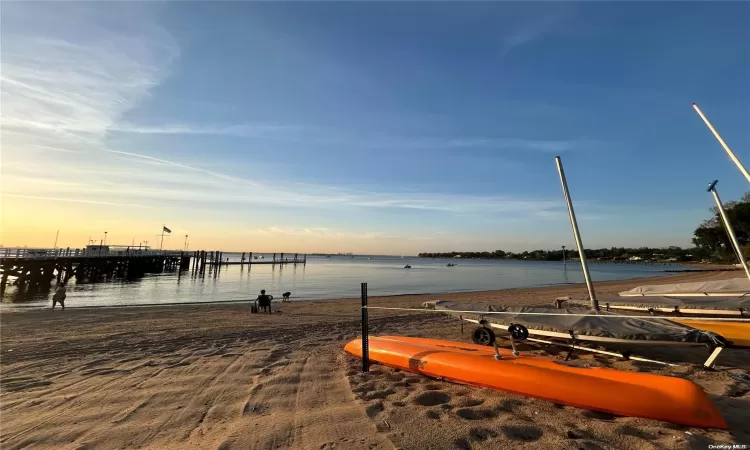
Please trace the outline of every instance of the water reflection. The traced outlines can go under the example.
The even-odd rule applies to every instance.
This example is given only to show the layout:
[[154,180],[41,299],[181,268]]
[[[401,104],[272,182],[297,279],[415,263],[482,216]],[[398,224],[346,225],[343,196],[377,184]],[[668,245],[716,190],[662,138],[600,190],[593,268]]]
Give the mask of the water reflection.
[[[384,295],[476,291],[527,287],[563,283],[583,283],[580,266],[572,263],[561,267],[559,262],[538,262],[465,260],[455,267],[446,267],[449,260],[389,257],[357,258],[321,258],[310,258],[309,265],[235,265],[217,267],[207,266],[204,273],[192,268],[186,273],[176,271],[157,274],[148,274],[132,279],[101,280],[94,282],[80,282],[74,279],[69,283],[66,307],[89,306],[246,300],[255,298],[262,288],[277,299],[286,291],[292,292],[294,300],[359,297],[360,282],[368,282],[371,295]],[[666,267],[602,264],[590,263],[593,282],[660,275]],[[18,305],[48,306],[53,289],[20,293],[10,287],[3,298],[4,307]],[[402,269],[406,260],[413,268],[409,270]]]

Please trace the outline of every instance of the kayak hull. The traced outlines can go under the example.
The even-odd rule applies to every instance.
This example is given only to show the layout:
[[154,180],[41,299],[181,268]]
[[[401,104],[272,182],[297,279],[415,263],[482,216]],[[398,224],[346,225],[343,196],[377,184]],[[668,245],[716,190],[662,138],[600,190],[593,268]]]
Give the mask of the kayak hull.
[[[369,338],[369,359],[378,363],[424,375],[546,400],[560,404],[626,416],[640,417],[696,427],[727,429],[727,424],[702,389],[693,382],[680,378],[600,368],[570,367],[543,356],[529,355],[513,356],[510,350],[498,349],[502,359],[496,361],[493,348],[484,346],[431,339],[386,336]],[[345,345],[345,351],[357,357],[362,357],[361,339],[356,339]]]

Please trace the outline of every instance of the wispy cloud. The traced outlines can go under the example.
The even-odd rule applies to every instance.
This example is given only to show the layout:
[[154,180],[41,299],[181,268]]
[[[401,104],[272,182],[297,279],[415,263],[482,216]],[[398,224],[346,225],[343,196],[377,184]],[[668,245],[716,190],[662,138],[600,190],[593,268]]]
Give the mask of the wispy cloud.
[[[181,164],[164,164],[160,170],[112,169],[102,173],[95,168],[69,168],[52,183],[33,171],[16,170],[5,176],[5,194],[55,198],[59,196],[69,199],[78,198],[90,200],[157,206],[166,202],[186,208],[217,209],[238,208],[244,205],[256,207],[271,206],[302,210],[325,210],[351,213],[354,209],[375,211],[380,210],[447,214],[455,216],[508,217],[536,217],[540,219],[559,218],[563,207],[561,201],[532,198],[522,199],[517,196],[485,196],[408,192],[373,192],[341,189],[307,184],[301,190],[294,185],[277,186],[272,183],[258,183],[231,177],[234,181],[229,184],[221,173],[202,171],[206,176],[194,177],[188,175],[196,170]],[[85,183],[76,182],[77,179],[86,179]]]
[[132,203],[121,203],[108,201],[94,200],[88,200],[80,198],[69,198],[58,196],[41,196],[17,194],[4,192],[2,195],[6,197],[34,200],[39,200],[55,202],[78,203],[84,204],[103,205],[122,207],[126,207],[149,208],[145,205]]
[[[341,218],[356,212],[440,215],[444,218],[473,216],[506,219],[555,217],[564,206],[558,198],[523,197],[516,195],[467,195],[439,192],[404,192],[397,189],[361,190],[320,184],[240,176],[191,164],[155,155],[150,149],[111,148],[107,139],[114,133],[177,135],[214,135],[286,140],[371,149],[415,150],[446,149],[461,152],[477,148],[562,152],[579,145],[576,141],[526,139],[517,137],[447,136],[396,136],[301,124],[252,123],[223,125],[157,124],[137,124],[123,120],[125,114],[148,100],[155,88],[169,76],[172,62],[180,53],[175,40],[153,21],[147,10],[120,27],[107,26],[110,11],[95,4],[63,4],[47,15],[41,9],[3,30],[2,91],[3,164],[2,195],[30,200],[128,207],[149,207],[160,213],[166,205],[188,211],[220,211],[226,215],[211,216],[218,226],[235,211],[260,211],[266,206],[296,211],[320,211],[324,222],[339,223]],[[283,228],[272,232],[324,236],[385,238],[397,235],[378,231],[357,232],[339,229]],[[4,6],[4,12],[29,7],[19,2]],[[133,7],[148,9],[148,5],[138,4]]]
[[221,173],[207,170],[183,164],[149,156],[135,153],[106,149],[107,152],[146,160],[160,164],[179,168],[202,173],[208,175],[228,181],[233,182],[246,183],[252,185],[256,185],[258,184],[248,180],[231,176]]
[[[168,76],[171,63],[180,53],[174,39],[152,21],[149,5],[112,4],[102,8],[95,4],[61,3],[19,3],[3,4],[2,68],[0,82],[3,171],[1,191],[3,197],[29,200],[31,205],[38,204],[41,212],[48,203],[65,203],[123,208],[151,208],[129,196],[109,197],[96,192],[97,180],[106,183],[106,172],[112,168],[112,160],[103,165],[99,155],[104,146],[107,129],[126,112],[148,98],[150,91]],[[92,168],[99,176],[75,176],[75,170],[68,172],[71,168]],[[121,19],[118,26],[109,26],[119,12],[131,15],[132,20]]]
[[504,56],[513,50],[524,45],[539,39],[545,34],[544,30],[533,28],[519,30],[510,34],[503,39],[503,44],[501,50],[501,56]]
[[133,133],[138,134],[173,135],[205,135],[232,136],[252,138],[266,137],[276,135],[289,136],[290,133],[300,133],[314,130],[315,127],[304,125],[274,124],[259,123],[251,124],[220,125],[198,126],[186,124],[170,124],[153,126],[152,124],[148,126],[124,123],[110,125],[106,131],[112,132]]
[[557,33],[561,24],[565,19],[570,17],[570,13],[569,6],[563,4],[563,9],[552,12],[551,11],[541,15],[537,15],[532,19],[526,19],[521,21],[504,36],[500,53],[501,56],[505,56],[511,52],[519,48],[541,40]]
[[273,227],[260,228],[251,231],[255,234],[282,236],[295,236],[321,238],[331,238],[364,239],[372,240],[373,239],[400,239],[402,236],[380,231],[353,231],[340,229],[322,228],[296,228],[272,226]]
[[313,125],[287,124],[256,124],[215,125],[207,126],[184,124],[176,124],[155,126],[130,124],[114,124],[108,127],[108,132],[117,132],[139,134],[170,135],[203,135],[226,136],[249,138],[261,138],[267,141],[281,141],[320,146],[336,146],[365,149],[412,150],[447,149],[459,150],[476,148],[506,150],[523,150],[545,152],[563,152],[578,148],[588,148],[595,142],[586,138],[549,140],[515,137],[460,136],[405,136],[377,134],[369,131],[360,132]]
[[[54,142],[56,151],[96,151],[108,128],[126,112],[147,98],[151,90],[167,76],[170,64],[179,54],[175,39],[151,21],[146,10],[126,26],[108,27],[115,11],[92,4],[63,3],[43,8],[27,3],[4,4],[2,71],[0,75],[2,81],[1,94],[3,108],[0,126],[15,133],[4,141],[4,151],[14,159],[28,147],[42,149]],[[132,10],[148,9],[148,5],[120,5],[111,7]]]

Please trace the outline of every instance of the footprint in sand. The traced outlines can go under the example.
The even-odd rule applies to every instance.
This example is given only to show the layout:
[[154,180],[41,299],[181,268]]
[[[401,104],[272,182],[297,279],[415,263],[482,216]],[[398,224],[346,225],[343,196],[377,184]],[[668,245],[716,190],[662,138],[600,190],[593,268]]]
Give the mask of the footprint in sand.
[[535,441],[542,437],[543,431],[539,428],[532,426],[518,426],[504,425],[500,428],[508,439],[526,442],[530,442]]
[[465,438],[460,438],[456,440],[455,439],[454,444],[456,449],[461,450],[471,450],[471,445],[467,439]]
[[384,410],[384,407],[382,402],[377,402],[379,403],[372,404],[366,407],[365,411],[366,415],[370,418],[375,418],[378,414]]
[[586,431],[574,428],[571,424],[566,424],[566,426],[570,426],[573,427],[573,428],[567,431],[566,434],[567,438],[575,440],[579,439],[583,439],[589,437],[591,437],[590,433]]
[[594,411],[587,410],[582,413],[583,416],[588,418],[593,419],[611,422],[615,420],[619,416],[609,413]]
[[434,419],[436,420],[440,418],[440,416],[439,412],[432,410],[428,410],[425,414],[426,417],[430,419]]
[[414,389],[414,385],[408,383],[404,381],[397,381],[392,384],[394,387],[403,388],[407,390],[407,391],[411,391]]
[[364,394],[363,398],[366,400],[384,399],[391,395],[396,393],[396,391],[392,389],[386,389],[384,390],[379,390],[371,392]]
[[428,391],[420,394],[415,397],[412,401],[414,403],[421,406],[435,406],[447,403],[451,400],[451,396],[443,392],[437,391]]
[[366,393],[375,389],[377,385],[373,382],[367,382],[357,387],[352,389],[352,392],[357,393]]
[[522,405],[521,401],[510,399],[509,400],[505,400],[500,403],[498,407],[501,410],[509,412],[512,412]]
[[726,395],[735,398],[742,397],[750,391],[750,389],[738,384],[734,384],[727,388]]
[[428,391],[435,391],[439,390],[443,388],[443,386],[436,384],[428,384],[424,386],[424,389]]
[[464,407],[473,407],[481,405],[485,402],[481,399],[477,399],[465,398],[466,399],[461,399],[458,403],[459,406]]
[[405,376],[403,373],[387,373],[385,376],[386,379],[390,381],[399,381],[404,380]]
[[643,439],[650,440],[656,439],[657,437],[648,432],[628,425],[626,425],[619,428],[619,430],[621,433]]
[[472,428],[469,433],[471,440],[481,442],[498,436],[498,433],[494,430],[486,428]]
[[497,417],[497,413],[491,409],[487,408],[463,408],[456,410],[456,415],[464,419],[469,420],[479,420]]

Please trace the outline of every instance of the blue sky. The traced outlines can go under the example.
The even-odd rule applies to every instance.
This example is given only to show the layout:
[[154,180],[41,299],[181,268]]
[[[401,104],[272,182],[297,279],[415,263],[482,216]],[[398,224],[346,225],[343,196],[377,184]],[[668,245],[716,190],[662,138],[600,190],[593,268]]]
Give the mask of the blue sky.
[[2,143],[3,243],[41,245],[60,227],[63,245],[78,246],[105,228],[117,241],[146,240],[166,222],[178,235],[189,234],[194,247],[265,251],[347,251],[412,254],[418,251],[553,248],[573,243],[554,160],[558,154],[563,160],[586,246],[689,245],[692,230],[707,216],[712,200],[704,187],[715,178],[724,200],[736,199],[748,188],[744,179],[690,106],[697,102],[740,158],[750,164],[750,91],[746,85],[750,75],[750,4],[741,2],[629,3],[352,2],[254,3],[224,2],[4,3],[2,21]]

